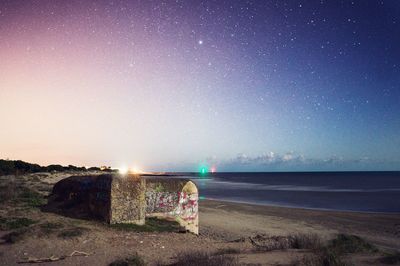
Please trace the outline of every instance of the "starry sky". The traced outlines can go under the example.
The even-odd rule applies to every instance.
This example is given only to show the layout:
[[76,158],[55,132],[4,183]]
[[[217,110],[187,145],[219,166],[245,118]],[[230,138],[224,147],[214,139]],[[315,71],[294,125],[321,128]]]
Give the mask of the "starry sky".
[[182,1],[119,1],[1,0],[0,5],[0,158],[20,159],[45,165],[53,163],[83,165],[137,166],[142,169],[160,171],[196,171],[199,165],[211,166],[220,171],[400,170],[400,1],[333,1],[322,0],[314,1]]

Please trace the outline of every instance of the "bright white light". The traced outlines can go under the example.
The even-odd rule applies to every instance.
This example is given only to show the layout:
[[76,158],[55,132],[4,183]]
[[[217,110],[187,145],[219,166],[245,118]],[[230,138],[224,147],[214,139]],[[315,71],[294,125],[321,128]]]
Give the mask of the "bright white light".
[[135,166],[130,168],[130,172],[134,173],[132,174],[137,174],[142,173],[142,170],[139,168]]
[[200,39],[198,42],[199,45],[202,45],[203,43],[202,39],[201,41]]
[[119,173],[122,174],[127,174],[129,170],[127,167],[121,167],[119,168],[118,169]]

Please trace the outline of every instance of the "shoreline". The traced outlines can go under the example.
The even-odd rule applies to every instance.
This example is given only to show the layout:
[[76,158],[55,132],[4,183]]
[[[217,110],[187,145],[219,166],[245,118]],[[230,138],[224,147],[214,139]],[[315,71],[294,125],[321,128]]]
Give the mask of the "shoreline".
[[357,210],[342,210],[338,209],[316,208],[308,207],[292,206],[288,205],[270,204],[260,203],[247,201],[233,200],[229,200],[210,198],[206,198],[204,199],[200,199],[200,202],[207,201],[211,201],[229,203],[239,204],[259,206],[280,208],[293,209],[314,211],[329,212],[338,212],[351,213],[372,214],[379,214],[400,215],[400,211],[396,212],[397,211],[391,212],[367,211]]
[[210,199],[201,199],[199,206],[205,205],[205,207],[214,207],[217,205],[223,205],[227,206],[231,209],[242,211],[249,213],[253,213],[257,211],[263,213],[269,212],[273,213],[290,212],[301,212],[310,214],[313,213],[330,214],[350,216],[366,216],[370,217],[384,216],[395,217],[400,219],[400,213],[380,212],[371,212],[353,211],[331,210],[324,210],[308,208],[291,207],[272,205],[255,204],[243,202],[226,201],[222,200]]

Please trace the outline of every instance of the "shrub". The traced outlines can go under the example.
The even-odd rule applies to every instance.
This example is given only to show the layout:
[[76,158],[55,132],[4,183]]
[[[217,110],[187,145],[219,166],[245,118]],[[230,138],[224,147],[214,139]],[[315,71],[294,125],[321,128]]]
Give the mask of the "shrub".
[[72,228],[71,228],[63,230],[58,234],[58,237],[66,239],[71,238],[78,237],[82,235],[85,230],[84,228],[76,227]]
[[21,217],[16,217],[6,218],[0,217],[0,230],[10,230],[17,229],[29,226],[36,223],[36,221],[27,218]]
[[206,252],[194,251],[192,252],[187,252],[178,254],[176,262],[170,265],[179,266],[191,265],[194,266],[232,266],[239,265],[238,259],[236,256],[220,255],[213,255]]
[[316,234],[310,234],[297,234],[291,237],[292,239],[291,248],[296,249],[318,249],[322,247],[322,241],[320,237]]
[[400,252],[398,252],[391,254],[387,254],[378,260],[382,263],[387,264],[400,264]]
[[42,231],[47,234],[54,232],[54,231],[64,227],[64,225],[60,223],[47,222],[39,225]]
[[29,173],[42,171],[44,169],[39,165],[35,164],[31,164],[20,160],[15,161],[9,160],[0,160],[0,175],[5,175],[23,173]]
[[16,186],[15,182],[6,182],[4,185],[0,186],[0,201],[3,203],[8,201],[13,200],[17,197],[17,193]]
[[302,259],[292,262],[292,266],[344,266],[348,265],[342,260],[340,254],[338,254],[333,250],[326,248],[322,248],[318,250],[316,250],[314,254],[307,255],[302,258]]
[[239,254],[240,252],[240,250],[239,249],[231,248],[222,248],[224,249],[220,249],[214,253],[214,255],[218,255],[233,254]]
[[[55,172],[74,171],[86,171],[86,167],[78,167],[73,165],[65,166],[55,164],[44,167],[37,164],[33,164],[29,163],[19,160],[15,161],[11,160],[4,160],[0,159],[0,175],[22,174],[27,173],[46,172],[50,172],[57,171]],[[101,169],[96,167],[95,169]]]
[[13,244],[23,239],[25,235],[28,231],[26,228],[22,228],[22,229],[17,230],[4,235],[2,238],[5,242],[5,243],[12,244]]
[[[327,246],[323,247],[321,241],[318,248],[318,245],[313,247],[315,253],[304,257],[303,259],[293,262],[292,265],[305,266],[343,266],[348,265],[342,259],[342,255],[351,253],[364,252],[377,252],[378,250],[376,247],[359,237],[354,235],[338,234],[335,239],[330,240]],[[305,242],[301,236],[300,245],[309,246],[312,242],[308,241],[314,239],[314,237],[307,237]]]
[[47,165],[49,166],[45,167],[46,171],[51,172],[55,171],[58,172],[63,172],[63,171],[68,169],[69,168],[65,168],[61,165],[56,165],[52,164],[54,165]]
[[0,175],[6,175],[11,174],[15,172],[15,166],[14,161],[6,160],[0,160]]
[[355,235],[339,234],[336,238],[331,240],[328,245],[328,248],[335,250],[337,254],[347,253],[368,252],[377,252],[378,250],[377,248],[363,239]]
[[132,255],[124,259],[119,259],[109,264],[109,266],[144,266],[145,264],[144,260],[137,254]]
[[47,203],[43,196],[39,193],[28,188],[23,187],[22,190],[22,191],[18,196],[18,201],[24,204],[29,207],[39,207]]
[[24,186],[18,185],[14,182],[9,182],[4,185],[0,187],[0,200],[3,202],[10,201],[17,204],[22,204],[28,207],[40,207],[46,203],[44,196],[38,192]]
[[253,245],[256,249],[258,251],[263,251],[282,250],[291,248],[292,242],[291,237],[285,236],[271,236],[260,234],[250,238],[250,240]]
[[155,218],[148,218],[147,217],[145,225],[141,225],[125,223],[112,224],[110,227],[120,230],[132,231],[139,232],[176,232],[182,229],[181,228],[181,227],[177,222],[173,221],[168,221]]
[[289,249],[317,249],[322,247],[322,242],[318,235],[314,234],[300,234],[285,236],[269,236],[260,234],[250,238],[250,240],[257,250],[264,251],[280,250]]

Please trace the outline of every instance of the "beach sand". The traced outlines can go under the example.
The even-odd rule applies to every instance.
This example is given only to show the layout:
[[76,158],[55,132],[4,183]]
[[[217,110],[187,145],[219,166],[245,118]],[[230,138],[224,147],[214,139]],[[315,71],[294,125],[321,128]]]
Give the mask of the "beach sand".
[[[400,250],[400,214],[361,213],[312,210],[233,203],[208,200],[201,200],[200,205],[200,236],[188,233],[166,232],[142,232],[117,230],[99,221],[74,219],[51,213],[42,212],[39,208],[28,208],[9,201],[1,201],[0,215],[2,218],[25,217],[37,222],[28,226],[27,231],[21,240],[14,243],[4,243],[0,245],[0,265],[13,265],[30,257],[40,258],[53,256],[57,257],[69,255],[74,251],[86,252],[89,256],[72,256],[58,261],[45,263],[40,265],[106,265],[115,260],[137,253],[150,265],[173,263],[179,253],[193,251],[232,253],[244,265],[289,265],[312,252],[306,249],[286,249],[270,251],[260,250],[255,244],[254,239],[258,237],[287,236],[298,234],[317,234],[324,242],[334,237],[339,233],[354,234],[377,246],[382,251]],[[15,191],[24,187],[29,187],[44,194],[48,193],[55,182],[72,174],[34,174],[18,176],[0,176],[2,190],[10,181]],[[382,252],[368,254],[362,253],[345,256],[345,259],[357,265],[381,265],[377,259],[382,256]],[[60,233],[66,230],[73,230],[77,228],[81,231],[80,235],[69,237],[60,237]],[[0,230],[0,238],[14,230]],[[45,225],[50,223],[57,226],[47,230]]]

